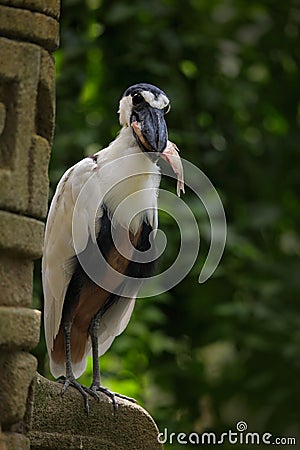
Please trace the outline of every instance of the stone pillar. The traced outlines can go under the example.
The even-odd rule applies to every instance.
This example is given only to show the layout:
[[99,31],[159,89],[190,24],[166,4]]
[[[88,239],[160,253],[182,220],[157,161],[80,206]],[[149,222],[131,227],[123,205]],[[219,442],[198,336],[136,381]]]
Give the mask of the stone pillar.
[[40,312],[30,308],[32,291],[33,260],[42,256],[43,225],[40,219],[45,217],[47,209],[48,187],[48,164],[53,135],[54,119],[54,63],[51,54],[58,44],[58,36],[59,0],[0,0],[0,450],[28,450],[30,445],[26,427],[30,420],[27,413],[29,398],[32,402],[32,382],[36,369],[36,360],[29,352],[39,341]]

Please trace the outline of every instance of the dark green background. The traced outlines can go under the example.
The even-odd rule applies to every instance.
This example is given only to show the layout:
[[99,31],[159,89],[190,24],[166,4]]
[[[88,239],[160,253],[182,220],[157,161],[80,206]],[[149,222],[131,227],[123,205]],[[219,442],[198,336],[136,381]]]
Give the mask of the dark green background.
[[[161,430],[168,426],[169,432],[185,432],[211,430],[220,433],[234,428],[239,420],[247,421],[249,431],[270,432],[277,436],[295,436],[299,432],[300,374],[300,307],[299,302],[300,270],[299,201],[300,187],[299,74],[300,52],[299,38],[300,6],[297,0],[226,1],[218,0],[131,0],[62,0],[61,47],[56,53],[57,81],[57,115],[55,140],[50,168],[51,194],[63,172],[84,156],[106,146],[119,130],[117,111],[120,96],[128,86],[137,82],[149,82],[162,88],[172,100],[172,108],[167,118],[170,137],[181,148],[181,156],[197,165],[212,181],[223,201],[228,223],[228,239],[223,259],[213,277],[203,285],[198,285],[197,278],[209,243],[204,236],[199,260],[187,278],[171,291],[158,297],[139,301],[129,326],[102,359],[103,383],[113,389],[136,398],[152,414]],[[175,258],[179,236],[174,220],[163,214],[159,222],[169,239],[164,266]],[[188,193],[183,197],[198,219],[201,233],[203,210],[193,196]],[[49,376],[43,341],[37,349],[40,371]],[[42,306],[42,296],[37,267],[34,304]],[[175,182],[164,180],[163,186],[174,193]],[[85,383],[90,383],[90,371],[82,378]],[[189,447],[172,445],[172,449]]]

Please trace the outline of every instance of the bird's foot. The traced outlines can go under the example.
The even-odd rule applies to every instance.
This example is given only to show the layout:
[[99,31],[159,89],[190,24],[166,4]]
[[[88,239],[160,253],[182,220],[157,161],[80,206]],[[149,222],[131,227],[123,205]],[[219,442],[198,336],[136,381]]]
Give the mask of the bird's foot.
[[75,377],[71,376],[68,377],[59,379],[58,382],[63,384],[63,386],[61,392],[62,397],[70,385],[71,386],[78,390],[81,394],[84,400],[84,405],[85,411],[88,416],[89,412],[89,395],[93,397],[94,399],[99,400],[99,396],[95,390],[93,389],[88,388],[82,385],[78,382],[76,381]]
[[95,392],[101,392],[110,398],[111,400],[115,411],[117,411],[118,407],[118,404],[116,398],[119,398],[124,399],[133,403],[137,403],[135,399],[130,397],[125,396],[121,394],[116,393],[109,390],[109,389],[96,384],[92,384],[90,389]]

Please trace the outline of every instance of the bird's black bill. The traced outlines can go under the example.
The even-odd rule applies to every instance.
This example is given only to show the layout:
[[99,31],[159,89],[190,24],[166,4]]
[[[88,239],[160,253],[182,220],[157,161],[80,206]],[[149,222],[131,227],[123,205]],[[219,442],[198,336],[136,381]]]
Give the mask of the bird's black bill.
[[148,106],[145,106],[133,112],[131,118],[131,125],[133,129],[133,133],[141,149],[149,155],[150,159],[157,160],[161,152],[163,152],[167,145],[168,133],[166,123],[164,117],[164,111],[159,109]]

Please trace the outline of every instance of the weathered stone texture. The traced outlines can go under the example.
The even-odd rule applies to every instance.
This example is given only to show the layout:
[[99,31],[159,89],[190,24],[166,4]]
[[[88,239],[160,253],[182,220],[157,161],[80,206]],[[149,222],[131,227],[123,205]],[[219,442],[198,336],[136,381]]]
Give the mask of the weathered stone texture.
[[6,119],[6,109],[4,104],[2,103],[0,103],[0,136],[3,133]]
[[43,223],[35,219],[30,218],[4,211],[0,211],[0,249],[13,254],[28,258],[36,259],[42,256],[42,247],[44,227]]
[[0,450],[7,450],[7,448],[4,438],[5,440],[5,437],[3,433],[2,432],[2,428],[0,423]]
[[157,438],[158,430],[151,416],[141,407],[125,400],[118,399],[118,409],[115,413],[111,401],[102,393],[99,402],[90,398],[90,412],[88,418],[84,410],[82,395],[70,387],[62,398],[61,394],[61,385],[47,380],[39,375],[37,375],[35,391],[35,404],[33,415],[32,430],[29,434],[31,440],[32,450],[65,450],[69,449],[100,450],[162,450],[162,445],[158,443]]
[[[0,208],[21,212],[26,212],[28,201],[28,155],[31,144],[31,137],[34,133],[35,99],[35,93],[39,75],[36,70],[40,61],[40,49],[34,45],[14,42],[4,38],[0,38],[0,61],[6,62],[0,64],[0,102],[5,110],[5,125],[0,137]],[[2,13],[0,5],[0,17]]]
[[0,351],[18,350],[20,349],[29,351],[37,345],[39,341],[40,323],[40,312],[36,310],[27,308],[0,306],[0,327],[1,331],[0,338]]
[[1,251],[0,260],[0,305],[5,306],[17,306],[30,307],[32,300],[32,289],[33,267],[33,262],[28,259],[20,259],[13,255],[9,255]]
[[48,180],[48,165],[50,154],[50,147],[48,141],[41,136],[35,135],[32,139],[32,145],[30,153],[30,170],[32,173],[29,186],[28,193],[29,194],[27,212],[33,216],[42,217],[46,214],[46,208],[48,197],[48,182],[46,185],[46,180]]
[[59,35],[58,22],[60,5],[58,0],[0,0],[0,199],[0,397],[0,450],[30,450],[30,440],[25,434],[29,426],[33,399],[32,381],[37,365],[36,359],[28,353],[39,342],[40,313],[30,308],[32,293],[33,260],[41,256],[44,226],[38,219],[45,217],[47,210],[48,188],[48,167],[54,127],[55,95],[54,62],[50,52],[57,48]]
[[[29,438],[21,434],[17,433],[10,432],[6,432],[4,433],[3,434],[3,444],[5,445],[4,450],[30,450],[30,442]],[[2,450],[1,447],[0,445],[0,450]]]
[[13,39],[17,39],[17,38],[40,45],[50,51],[54,51],[57,47],[59,42],[59,26],[57,20],[44,14],[23,9],[2,5],[0,9],[0,34]]
[[58,20],[60,12],[60,2],[56,0],[0,0],[0,4],[11,6],[23,9],[27,9],[32,11],[36,11],[42,13],[46,15],[54,18]]
[[14,352],[10,353],[0,352],[0,377],[1,381],[0,400],[1,407],[0,410],[0,421],[4,430],[8,430],[10,425],[19,422],[24,418],[29,387],[32,381],[34,371],[36,370],[37,364],[35,357],[25,352]]
[[[37,92],[36,109],[36,134],[46,139],[51,146],[54,132],[55,108],[55,70],[53,57],[45,50],[41,49],[41,57],[39,71],[39,80]],[[50,156],[50,147],[48,152]],[[48,167],[48,160],[46,169]]]
[[[33,45],[14,42],[4,38],[0,38],[0,60],[7,62],[0,65],[0,100],[6,109],[6,121],[4,129],[0,137],[0,205],[3,209],[26,213],[28,202],[28,157],[31,144],[31,139],[34,132],[35,104],[36,100],[35,95],[38,79],[37,67],[39,67],[40,57],[40,49]],[[0,16],[2,7],[0,5]]]
[[[46,216],[48,189],[48,177],[47,172],[54,127],[54,100],[55,96],[54,83],[54,63],[52,58],[46,51],[35,45],[15,42],[4,38],[0,38],[0,61],[5,61],[0,66],[0,132],[0,180],[0,208],[40,218]],[[0,5],[0,21],[4,7]]]

